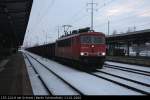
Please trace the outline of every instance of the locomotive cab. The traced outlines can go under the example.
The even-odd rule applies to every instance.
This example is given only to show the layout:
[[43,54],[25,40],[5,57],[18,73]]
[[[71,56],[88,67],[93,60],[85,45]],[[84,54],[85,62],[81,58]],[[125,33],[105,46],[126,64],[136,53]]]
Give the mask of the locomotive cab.
[[95,32],[88,32],[90,33],[86,32],[88,33],[84,33],[80,35],[80,59],[83,63],[87,63],[91,65],[100,66],[102,67],[103,64],[105,59],[106,53],[105,37],[105,35],[101,33]]
[[69,61],[73,63],[75,63],[89,66],[90,64],[90,68],[92,65],[92,68],[102,67],[103,64],[105,59],[106,53],[105,35],[103,33],[91,31],[90,32],[89,28],[85,28],[85,29],[74,30],[71,34],[64,36],[63,36],[56,41],[55,54],[56,57],[62,60]]

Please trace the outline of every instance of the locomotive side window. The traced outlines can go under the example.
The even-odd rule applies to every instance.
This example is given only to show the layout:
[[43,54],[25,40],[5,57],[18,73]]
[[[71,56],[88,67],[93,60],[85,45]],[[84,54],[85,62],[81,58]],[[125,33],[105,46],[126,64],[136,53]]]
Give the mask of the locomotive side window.
[[105,38],[104,37],[96,36],[81,36],[80,41],[82,42],[80,43],[86,44],[86,43],[99,44],[104,44],[105,42]]

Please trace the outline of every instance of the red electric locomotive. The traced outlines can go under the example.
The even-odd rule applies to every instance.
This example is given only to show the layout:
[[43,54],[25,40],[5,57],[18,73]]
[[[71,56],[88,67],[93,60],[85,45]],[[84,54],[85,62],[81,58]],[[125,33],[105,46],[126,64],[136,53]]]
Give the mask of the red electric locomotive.
[[105,35],[103,33],[91,31],[90,32],[89,28],[85,28],[85,29],[74,30],[71,34],[67,35],[64,36],[60,38],[56,41],[55,52],[55,56],[62,59],[70,60],[75,62],[79,62],[81,64],[87,64],[93,67],[92,65],[94,65],[96,67],[102,67],[103,64],[105,59],[106,53]]

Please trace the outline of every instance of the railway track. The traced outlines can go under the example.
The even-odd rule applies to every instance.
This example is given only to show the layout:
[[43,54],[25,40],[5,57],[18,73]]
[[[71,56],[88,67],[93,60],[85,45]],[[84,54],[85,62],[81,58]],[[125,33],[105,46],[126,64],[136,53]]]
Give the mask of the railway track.
[[[91,72],[83,71],[86,73],[92,76],[105,80],[114,84],[118,85],[122,87],[130,90],[141,94],[148,95],[150,94],[150,84],[149,84],[135,80],[131,78],[128,78],[113,74],[103,71],[99,69],[97,69],[96,72]],[[59,75],[50,69],[48,67],[38,60],[31,55],[30,54],[26,54],[29,56],[37,62],[43,67],[58,78],[66,84],[75,91],[80,95],[85,95],[81,90],[76,88],[76,87],[72,85],[64,79]],[[115,66],[115,68],[112,68],[112,66],[108,66],[108,67],[105,65],[103,66],[107,68],[111,68],[117,70],[115,69],[119,70],[129,72],[138,74],[148,76],[148,72],[147,71],[137,70],[133,71],[135,70],[128,68],[124,68],[123,70],[123,67],[117,68],[116,67],[118,66]],[[54,95],[51,91],[50,89],[49,91],[48,87],[47,90],[51,93],[49,94]],[[39,74],[38,71],[37,74]],[[40,78],[41,80],[43,79],[41,78]],[[47,87],[46,85],[44,86]],[[43,82],[44,84],[44,81]]]
[[129,68],[119,66],[106,64],[103,66],[107,68],[115,69],[119,70],[133,73],[142,75],[146,76],[150,76],[150,72],[146,71],[140,70]]
[[92,73],[86,72],[89,74],[96,77],[103,79],[116,84],[120,86],[124,87],[133,91],[138,92],[145,95],[149,95],[150,93],[146,91],[141,90],[126,84],[116,81],[110,78],[104,77],[103,76]]
[[29,54],[25,55],[27,54],[24,54],[33,68],[35,70],[36,74],[38,74],[39,79],[40,79],[47,91],[48,91],[49,95],[56,95],[58,94],[53,94],[52,90],[49,89],[46,83],[48,82],[44,81],[43,77],[41,75],[37,70],[34,65],[33,63],[32,65],[32,63],[28,56],[29,56],[37,62],[44,68],[54,75],[59,79],[65,84],[67,84],[67,86],[68,86],[74,91],[76,91],[74,92],[78,95],[84,95],[84,93],[83,93],[72,85],[62,78],[57,74],[50,69],[39,61],[30,55]]
[[[111,78],[106,77],[101,75],[98,75],[94,73],[89,72],[85,72],[93,76],[103,79],[116,84],[120,86],[124,87],[133,91],[138,92],[145,95],[149,95],[150,93],[150,92],[145,91],[137,88],[124,83],[114,80]],[[113,76],[115,75],[111,75],[107,73],[107,75]],[[134,80],[134,83],[138,83],[139,85],[139,82],[135,82]],[[145,84],[143,85],[147,87],[147,84]],[[129,81],[129,79],[125,79],[124,77],[124,79]],[[98,71],[102,73],[104,72]],[[117,77],[116,75],[115,77]],[[106,74],[106,73],[105,72],[105,74]],[[123,80],[123,77],[122,78]],[[130,79],[130,81],[131,81],[131,80]],[[133,83],[133,80],[132,81]],[[141,83],[140,82],[140,84],[141,84]],[[143,84],[143,83],[142,82],[142,84]]]
[[28,61],[30,65],[30,68],[31,66],[38,77],[40,81],[41,81],[43,85],[46,90],[46,92],[50,95],[52,95],[51,91],[49,90],[42,78],[39,74],[35,68],[35,67],[27,56],[25,53],[24,55]]
[[128,78],[113,74],[109,73],[108,73],[104,71],[97,70],[98,74],[96,75],[100,74],[103,75],[107,77],[111,77],[111,79],[113,79],[119,82],[120,80],[120,82],[123,81],[125,81],[121,83],[131,84],[129,85],[136,88],[139,90],[144,91],[143,94],[145,91],[146,94],[150,94],[150,84],[149,84],[142,82],[138,81]]
[[149,84],[142,82],[141,82],[128,78],[117,75],[105,72],[106,71],[96,70],[96,72],[97,72],[109,75],[110,76],[111,76],[122,79],[128,81],[141,85],[145,86],[146,87],[150,88],[150,84]]

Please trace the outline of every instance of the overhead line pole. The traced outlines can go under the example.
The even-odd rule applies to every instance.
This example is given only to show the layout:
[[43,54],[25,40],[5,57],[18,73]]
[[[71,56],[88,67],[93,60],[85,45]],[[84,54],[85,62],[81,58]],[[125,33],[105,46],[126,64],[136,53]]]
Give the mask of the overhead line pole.
[[91,10],[91,30],[93,30],[93,26],[94,20],[93,22],[94,18],[94,10],[97,10],[95,9],[94,9],[94,5],[97,5],[97,3],[94,3],[93,0],[92,1],[91,3],[87,3],[87,5],[91,5],[91,8],[87,8]]
[[93,13],[94,15],[93,8],[93,0],[92,1],[91,8],[92,6],[91,10],[92,8],[91,15],[91,30],[93,30]]

